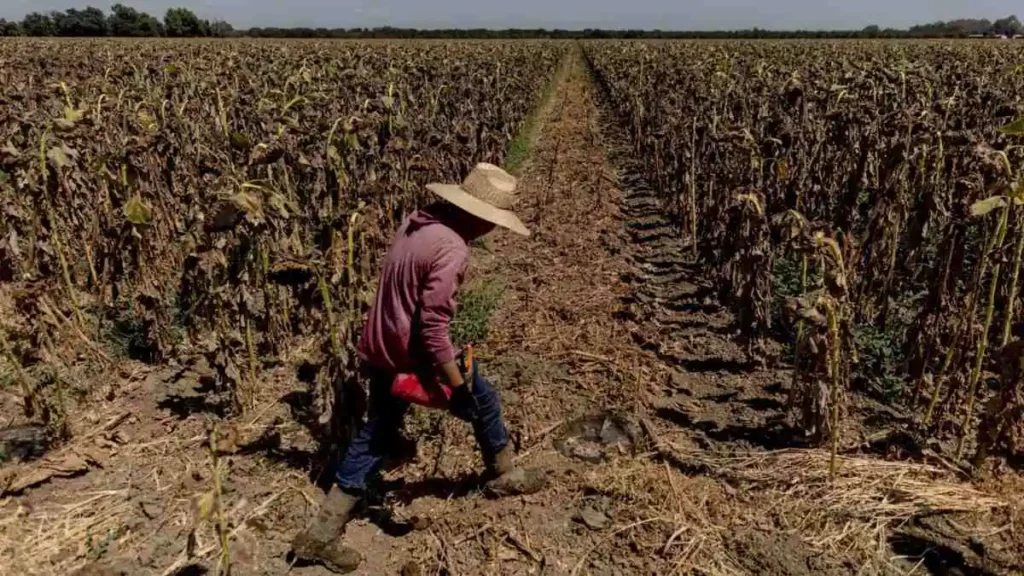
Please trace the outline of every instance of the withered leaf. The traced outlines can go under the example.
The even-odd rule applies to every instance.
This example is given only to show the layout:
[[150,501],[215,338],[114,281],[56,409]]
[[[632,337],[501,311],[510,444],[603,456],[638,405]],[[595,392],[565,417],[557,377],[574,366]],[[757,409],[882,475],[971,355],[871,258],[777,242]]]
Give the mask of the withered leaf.
[[1004,134],[1017,136],[1024,135],[1024,116],[1007,125],[1003,126],[998,129],[1000,133]]
[[47,482],[54,478],[66,478],[75,476],[90,470],[87,462],[76,455],[66,455],[62,460],[46,462],[40,466],[28,468],[25,472],[10,477],[9,483],[2,487],[2,495],[19,494],[27,489]]
[[64,115],[63,119],[68,122],[73,123],[80,121],[85,115],[87,109],[76,109],[69,106],[65,106],[64,111]]
[[270,193],[267,199],[267,203],[272,210],[281,218],[290,218],[291,213],[298,213],[298,208],[287,198],[280,194],[274,193]]
[[131,223],[137,225],[147,225],[152,222],[153,216],[151,207],[144,202],[140,196],[135,196],[128,201],[124,208],[124,214],[126,219]]
[[244,192],[239,192],[230,197],[229,201],[239,209],[248,214],[254,214],[259,213],[262,209],[262,204],[259,197],[249,192],[243,191]]
[[55,120],[54,123],[55,128],[65,131],[73,129],[79,121],[84,118],[86,111],[85,109],[76,109],[70,106],[65,106],[62,117]]
[[147,111],[143,109],[140,109],[137,114],[137,118],[142,128],[147,132],[155,132],[159,130],[159,126],[155,117]]
[[285,150],[279,146],[271,147],[265,144],[258,144],[249,162],[254,165],[262,165],[273,164],[285,156]]
[[996,209],[1004,207],[1007,205],[1005,197],[999,196],[994,196],[974,203],[970,208],[971,215],[976,217],[985,215]]
[[311,267],[305,263],[294,260],[283,260],[274,264],[269,271],[269,279],[274,283],[281,285],[286,285],[295,286],[307,283],[313,276],[313,271]]
[[342,160],[337,148],[332,145],[327,148],[327,156],[332,162],[336,164],[340,164]]
[[68,149],[63,146],[57,146],[49,149],[46,155],[50,162],[51,166],[57,169],[69,167],[73,165],[73,163],[68,153]]
[[211,435],[211,439],[214,440],[213,450],[219,454],[237,454],[241,448],[241,434],[236,425],[229,423],[217,427]]
[[354,150],[359,150],[360,148],[359,140],[357,134],[354,132],[346,133],[345,142],[348,148]]
[[246,191],[241,191],[218,203],[214,210],[214,217],[203,226],[207,232],[222,232],[232,230],[240,224],[247,215],[259,218],[262,213],[262,205],[258,196]]
[[775,164],[776,172],[778,179],[784,182],[789,180],[789,167],[788,163],[785,159],[781,159]]
[[208,491],[198,496],[195,501],[195,513],[197,521],[203,521],[208,519],[212,513],[215,505],[215,495],[213,491]]
[[237,132],[232,132],[229,139],[231,147],[236,150],[243,151],[249,150],[252,146],[250,138],[244,134]]

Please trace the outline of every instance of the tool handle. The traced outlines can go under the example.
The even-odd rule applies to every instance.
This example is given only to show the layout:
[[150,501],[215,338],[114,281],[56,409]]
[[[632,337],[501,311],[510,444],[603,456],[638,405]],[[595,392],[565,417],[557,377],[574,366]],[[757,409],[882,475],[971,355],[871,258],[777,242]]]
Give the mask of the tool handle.
[[458,364],[464,380],[464,384],[470,392],[472,388],[474,376],[474,360],[473,345],[467,345],[460,351]]

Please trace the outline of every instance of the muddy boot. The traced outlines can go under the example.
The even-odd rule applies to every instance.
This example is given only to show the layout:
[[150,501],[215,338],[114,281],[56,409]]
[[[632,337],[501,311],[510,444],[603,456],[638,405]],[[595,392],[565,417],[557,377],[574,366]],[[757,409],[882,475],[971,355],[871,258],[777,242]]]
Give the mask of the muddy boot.
[[516,467],[513,462],[513,449],[510,443],[495,456],[493,463],[488,468],[489,475],[493,478],[486,485],[487,492],[496,497],[502,497],[533,494],[538,492],[546,486],[546,476],[541,470]]
[[292,547],[297,558],[307,562],[321,564],[331,571],[337,573],[348,573],[357,569],[363,558],[358,551],[341,544],[341,535],[359,499],[343,492],[336,485],[332,487],[324,500],[320,511],[313,522],[293,540]]

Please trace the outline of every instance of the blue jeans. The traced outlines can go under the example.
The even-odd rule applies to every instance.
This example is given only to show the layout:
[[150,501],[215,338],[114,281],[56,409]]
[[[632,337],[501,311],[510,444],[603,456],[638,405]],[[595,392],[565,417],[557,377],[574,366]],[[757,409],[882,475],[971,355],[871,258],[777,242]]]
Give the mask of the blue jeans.
[[[338,468],[336,474],[336,482],[343,491],[355,495],[360,495],[366,490],[367,479],[377,471],[390,446],[395,445],[405,415],[409,407],[408,403],[391,395],[390,390],[394,375],[386,372],[374,372],[371,376],[368,420],[349,446],[344,460]],[[472,371],[472,391],[463,387],[453,392],[449,411],[455,416],[472,424],[476,441],[487,463],[492,462],[494,458],[509,442],[508,431],[502,420],[500,399],[492,384],[480,375],[475,360]]]

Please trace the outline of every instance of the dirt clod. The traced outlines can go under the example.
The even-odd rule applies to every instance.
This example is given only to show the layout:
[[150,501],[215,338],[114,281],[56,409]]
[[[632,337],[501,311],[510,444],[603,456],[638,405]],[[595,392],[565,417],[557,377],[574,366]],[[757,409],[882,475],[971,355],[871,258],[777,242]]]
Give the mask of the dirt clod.
[[428,517],[416,515],[410,519],[410,523],[414,530],[418,531],[422,531],[427,530],[433,525],[433,520]]
[[737,559],[751,574],[769,574],[783,576],[839,575],[848,573],[841,564],[837,564],[825,555],[811,549],[797,537],[778,533],[770,534],[755,530],[737,533],[731,541]]
[[139,502],[140,509],[145,516],[151,520],[160,517],[164,512],[164,508],[160,501],[153,499],[148,499]]
[[587,506],[578,510],[574,516],[574,519],[592,530],[602,530],[607,526],[609,519],[606,514],[589,506]]
[[127,566],[117,565],[109,563],[94,563],[86,566],[74,572],[71,576],[131,576],[132,572]]
[[403,576],[423,576],[424,572],[420,564],[414,561],[410,560],[403,565],[400,574]]
[[619,417],[607,414],[598,414],[576,420],[566,425],[561,435],[555,442],[556,447],[565,456],[594,464],[607,460],[617,455],[632,454],[635,446],[631,437],[635,437],[630,431],[631,426]]

